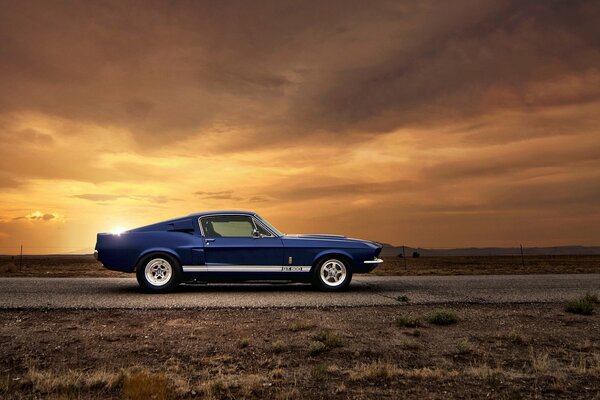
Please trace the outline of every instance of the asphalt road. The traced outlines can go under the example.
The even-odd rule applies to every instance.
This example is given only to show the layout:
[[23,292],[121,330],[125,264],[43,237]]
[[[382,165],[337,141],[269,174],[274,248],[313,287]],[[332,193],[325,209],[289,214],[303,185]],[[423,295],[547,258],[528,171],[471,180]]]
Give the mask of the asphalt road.
[[239,285],[223,284],[201,285],[182,285],[175,293],[160,295],[149,295],[140,292],[135,279],[124,278],[0,278],[0,309],[29,308],[214,308],[299,307],[387,305],[399,304],[398,295],[407,295],[411,304],[428,304],[464,302],[487,303],[558,302],[590,292],[598,293],[600,289],[600,274],[571,274],[565,275],[449,276],[421,276],[399,277],[355,276],[349,290],[342,293],[324,293],[313,290],[309,285],[293,284],[251,284]]

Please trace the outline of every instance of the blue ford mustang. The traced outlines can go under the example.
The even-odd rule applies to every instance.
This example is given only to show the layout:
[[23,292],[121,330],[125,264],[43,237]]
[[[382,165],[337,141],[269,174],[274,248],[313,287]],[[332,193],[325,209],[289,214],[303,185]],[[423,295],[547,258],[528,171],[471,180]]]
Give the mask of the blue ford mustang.
[[135,272],[140,286],[147,292],[168,292],[182,282],[219,282],[270,281],[310,282],[322,290],[333,291],[345,290],[350,283],[353,273],[368,273],[383,261],[378,258],[382,248],[380,244],[364,240],[352,239],[334,235],[284,235],[254,212],[241,211],[219,211],[198,213],[134,229],[118,234],[98,233],[95,256],[108,269],[126,272]]

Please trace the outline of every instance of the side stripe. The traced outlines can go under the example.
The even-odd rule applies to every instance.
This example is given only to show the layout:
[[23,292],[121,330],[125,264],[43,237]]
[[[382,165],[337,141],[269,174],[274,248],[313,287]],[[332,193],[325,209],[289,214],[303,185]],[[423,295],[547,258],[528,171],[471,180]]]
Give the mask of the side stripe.
[[216,266],[206,265],[199,265],[195,266],[182,266],[183,272],[310,272],[312,266],[298,266],[288,265],[284,266],[274,265],[220,265]]

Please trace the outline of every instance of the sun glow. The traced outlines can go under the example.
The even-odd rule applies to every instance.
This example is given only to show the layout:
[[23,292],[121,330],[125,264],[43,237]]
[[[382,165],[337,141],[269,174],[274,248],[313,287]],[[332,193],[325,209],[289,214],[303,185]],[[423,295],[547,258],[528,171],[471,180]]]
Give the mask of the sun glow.
[[119,235],[127,230],[126,228],[119,226],[114,228],[111,231],[111,233],[115,235]]

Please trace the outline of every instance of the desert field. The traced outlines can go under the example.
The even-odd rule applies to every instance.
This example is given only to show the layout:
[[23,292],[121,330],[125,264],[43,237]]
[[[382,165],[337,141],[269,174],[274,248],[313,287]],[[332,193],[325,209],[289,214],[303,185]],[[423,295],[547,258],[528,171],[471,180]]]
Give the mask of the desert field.
[[[552,256],[524,256],[524,267],[520,256],[458,256],[410,258],[404,259],[396,257],[383,257],[384,263],[375,269],[371,274],[378,275],[480,275],[507,274],[588,273],[600,273],[600,255],[579,255],[573,256],[556,255]],[[37,256],[28,255],[23,257],[22,267],[18,256],[0,256],[0,276],[45,277],[127,277],[128,275],[106,269],[90,255],[59,255]]]
[[0,310],[0,398],[105,399],[182,399],[205,398],[223,399],[258,398],[294,399],[347,398],[465,398],[522,399],[541,398],[600,399],[600,318],[599,314],[579,315],[566,312],[563,304],[468,305],[464,304],[442,305],[436,308],[406,304],[401,306],[352,308],[179,310]]
[[[153,309],[149,308],[88,309],[42,307],[0,310],[0,398],[12,399],[226,399],[282,399],[463,398],[522,399],[539,398],[600,399],[600,293],[581,293],[579,298],[537,303],[508,302],[496,304],[464,303],[419,304],[408,296],[395,296],[396,305],[336,307],[330,305],[305,307],[229,307]],[[524,269],[520,257],[424,257],[412,259],[387,258],[374,275],[422,275],[600,273],[600,256],[526,256]],[[106,270],[90,256],[25,256],[21,268],[19,258],[0,257],[2,276],[15,277],[126,277],[131,276]]]

